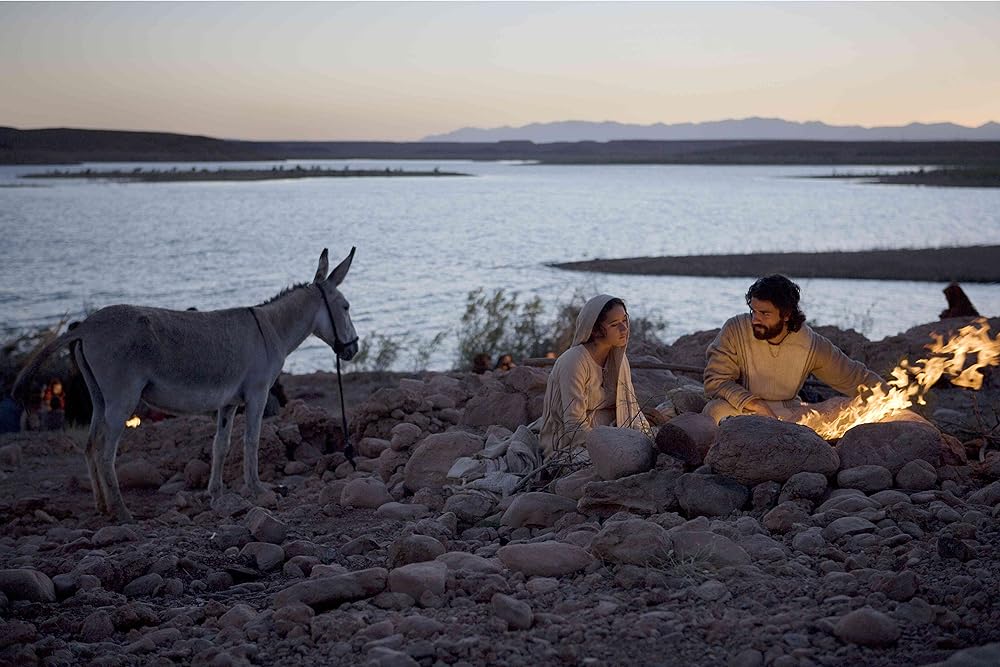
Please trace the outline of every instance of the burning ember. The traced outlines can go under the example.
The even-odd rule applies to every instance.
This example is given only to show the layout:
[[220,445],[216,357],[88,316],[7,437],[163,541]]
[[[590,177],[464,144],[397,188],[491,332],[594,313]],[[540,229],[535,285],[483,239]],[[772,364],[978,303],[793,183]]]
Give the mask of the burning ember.
[[[837,415],[823,415],[814,409],[796,422],[811,428],[826,440],[837,439],[854,426],[865,423],[873,423],[909,408],[915,403],[925,405],[924,395],[944,375],[951,377],[952,384],[976,390],[981,389],[983,377],[979,369],[1000,364],[1000,338],[989,338],[989,325],[983,317],[962,329],[945,343],[942,335],[935,333],[930,335],[936,341],[926,346],[932,356],[911,364],[905,359],[891,372],[894,379],[886,382],[888,389],[881,386],[872,387],[855,398]],[[973,355],[976,361],[966,368],[966,364]]]
[[125,422],[125,426],[129,428],[138,428],[141,422],[140,418],[136,415],[132,415],[134,416]]

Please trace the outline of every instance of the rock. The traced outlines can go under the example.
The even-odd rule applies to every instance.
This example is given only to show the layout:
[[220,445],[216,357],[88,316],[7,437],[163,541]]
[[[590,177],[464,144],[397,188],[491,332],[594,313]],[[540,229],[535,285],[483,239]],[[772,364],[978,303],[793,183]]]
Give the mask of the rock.
[[232,524],[224,524],[217,529],[210,537],[210,543],[223,551],[231,547],[241,547],[250,541],[252,537],[249,530],[245,526]]
[[656,448],[660,452],[680,460],[688,466],[699,466],[703,464],[706,455],[714,441],[718,431],[715,420],[698,412],[684,412],[660,427],[655,439]]
[[56,597],[54,584],[48,576],[37,570],[26,568],[0,570],[0,590],[9,600],[26,600],[34,602],[56,602]]
[[891,488],[893,477],[892,472],[885,466],[867,464],[848,468],[844,468],[837,473],[837,482],[839,487],[844,488],[857,489],[867,494],[871,494]]
[[1000,481],[995,481],[971,494],[969,498],[969,503],[983,505],[994,506],[1000,503]]
[[102,547],[122,542],[130,541],[138,541],[138,535],[130,528],[126,526],[105,526],[97,531],[91,538],[93,546]]
[[929,490],[935,488],[937,481],[937,472],[933,465],[921,459],[906,463],[896,474],[896,487],[909,490]]
[[917,593],[919,586],[918,578],[915,572],[907,569],[900,572],[894,573],[887,575],[879,585],[878,590],[884,593],[890,599],[900,602],[904,602],[913,598]]
[[978,556],[976,549],[965,540],[960,539],[945,535],[938,536],[937,545],[938,555],[943,559],[955,559],[963,562],[967,562],[974,559]]
[[444,510],[455,514],[459,521],[464,524],[470,525],[478,522],[493,513],[496,506],[496,501],[492,496],[485,493],[472,492],[452,494],[445,502]]
[[117,465],[116,472],[120,489],[141,489],[158,488],[164,484],[164,478],[160,470],[146,459],[139,459]]
[[503,567],[497,560],[485,558],[478,555],[465,552],[451,551],[438,556],[436,560],[444,563],[450,571],[468,572],[480,574],[498,574],[503,571]]
[[786,481],[780,493],[778,502],[782,503],[787,501],[802,500],[818,503],[822,500],[828,490],[828,482],[826,476],[812,472],[801,472],[793,475]]
[[129,597],[139,597],[154,596],[163,586],[164,582],[161,575],[155,573],[151,573],[132,580],[122,590],[123,594]]
[[678,478],[675,491],[679,503],[689,517],[700,516],[727,516],[742,508],[750,498],[750,492],[746,487],[731,479],[721,475],[683,474]]
[[752,486],[766,481],[785,482],[793,475],[800,472],[813,472],[829,476],[838,470],[840,462],[836,451],[813,431],[806,427],[769,418],[756,416],[736,416],[724,420],[720,425],[716,440],[708,452],[705,461],[717,473],[725,475],[747,486]]
[[525,630],[531,627],[534,617],[531,607],[526,603],[510,596],[500,593],[495,593],[491,599],[491,606],[495,615],[507,623],[508,629]]
[[409,452],[396,451],[391,449],[386,449],[379,455],[376,465],[376,469],[380,477],[384,482],[388,482],[396,472],[404,468],[410,456]]
[[552,493],[534,492],[527,492],[515,496],[500,520],[501,524],[512,528],[529,527],[549,527],[554,525],[559,518],[568,513],[577,512],[577,502]]
[[492,425],[501,425],[513,431],[519,426],[529,423],[528,414],[526,395],[518,392],[510,393],[504,391],[486,390],[470,399],[466,405],[460,424],[471,426],[484,427]]
[[224,517],[233,517],[248,511],[254,507],[244,498],[238,494],[230,492],[224,494],[218,498],[211,501],[211,507],[213,511]]
[[307,604],[315,610],[322,610],[335,607],[343,603],[371,597],[385,590],[389,571],[383,568],[371,568],[363,570],[337,575],[321,577],[312,577],[305,581],[294,584],[276,593],[272,599],[272,605],[276,608],[298,603]]
[[550,541],[548,542],[521,544],[509,544],[500,548],[496,554],[507,568],[530,576],[560,576],[583,570],[593,562],[593,557],[583,549],[574,545]]
[[822,529],[818,527],[812,527],[795,534],[792,539],[792,549],[811,556],[816,556],[829,545],[823,535]]
[[22,451],[19,445],[14,444],[10,444],[0,447],[0,466],[7,468],[16,468],[21,464],[22,456]]
[[597,558],[615,563],[624,563],[647,566],[657,566],[667,561],[672,547],[672,542],[665,529],[656,523],[640,519],[630,519],[618,521],[609,520],[593,538],[590,544],[590,552]]
[[940,432],[933,426],[925,422],[898,421],[859,425],[847,431],[835,446],[840,457],[841,468],[847,469],[865,465],[880,465],[887,468],[894,475],[908,462],[921,459],[935,467],[940,466],[942,442]]
[[809,524],[809,515],[798,503],[789,501],[780,504],[768,512],[763,518],[762,522],[765,528],[772,532],[782,534],[789,532],[795,524]]
[[406,521],[419,519],[428,516],[430,512],[429,508],[425,505],[414,503],[405,504],[397,502],[388,502],[377,509],[376,513],[381,516],[387,519],[393,519]]
[[391,592],[406,594],[416,600],[420,601],[426,592],[439,596],[444,594],[448,569],[444,562],[437,561],[411,563],[391,570],[388,575],[388,587]]
[[221,616],[218,619],[217,623],[220,628],[232,628],[241,629],[251,621],[258,617],[258,613],[253,608],[246,604],[242,603],[237,603]]
[[619,428],[599,425],[586,434],[586,447],[598,476],[605,480],[613,480],[648,471],[655,465],[655,455],[652,442],[643,432],[629,428]]
[[957,651],[950,656],[944,662],[931,664],[926,667],[996,667],[1000,662],[1000,643],[990,643],[984,645]]
[[679,560],[692,560],[698,564],[719,567],[746,565],[751,563],[749,555],[737,544],[728,538],[707,531],[687,529],[684,525],[667,531],[673,546],[675,557]]
[[184,474],[185,487],[189,489],[206,489],[210,474],[210,464],[200,459],[192,459],[185,465]]
[[247,514],[246,525],[250,532],[258,541],[276,544],[280,544],[286,539],[288,531],[287,525],[274,517],[266,510],[260,507],[255,507]]
[[834,633],[842,640],[849,643],[872,647],[884,647],[893,645],[898,639],[901,633],[899,626],[891,617],[870,607],[866,606],[846,614],[837,621],[834,627]]
[[276,568],[284,562],[285,558],[285,553],[283,548],[276,544],[264,542],[249,542],[240,550],[240,555],[252,559],[256,567],[262,572],[268,572]]
[[823,536],[827,541],[834,542],[844,536],[875,532],[878,528],[871,521],[857,516],[845,516],[834,520],[824,528],[822,532]]
[[[690,413],[696,414],[700,414],[707,403],[707,400],[702,387],[698,385],[686,385],[672,388],[666,392],[666,396],[670,401],[679,415]],[[698,363],[702,363],[704,359],[700,359]]]
[[655,514],[673,510],[678,507],[675,489],[678,473],[670,470],[655,469],[647,472],[611,481],[591,482],[584,487],[584,494],[577,504],[577,511],[586,516],[592,515],[607,518],[620,511],[628,511],[643,514]]
[[413,445],[417,443],[421,437],[422,433],[422,429],[414,424],[404,422],[398,424],[391,429],[390,434],[390,447],[396,451],[403,451],[411,449]]
[[754,510],[764,510],[774,508],[778,503],[782,489],[782,485],[777,482],[767,481],[756,485],[751,489],[752,497],[752,506]]
[[404,467],[404,487],[412,493],[422,488],[441,489],[446,482],[448,471],[456,459],[462,456],[470,456],[483,449],[483,441],[477,437],[465,432],[456,431],[429,435],[417,446]]
[[344,507],[351,507],[375,509],[393,500],[384,483],[379,479],[372,477],[363,477],[348,481],[342,492],[340,502]]
[[584,488],[588,483],[600,480],[593,466],[587,466],[557,479],[551,486],[553,493],[573,500],[578,501],[584,496]]
[[437,538],[425,535],[413,534],[400,536],[390,545],[388,557],[390,566],[395,568],[412,563],[430,561],[447,552],[444,546]]
[[80,640],[87,643],[94,643],[103,641],[111,637],[115,631],[115,627],[110,614],[104,610],[97,610],[88,615],[81,626],[80,633]]

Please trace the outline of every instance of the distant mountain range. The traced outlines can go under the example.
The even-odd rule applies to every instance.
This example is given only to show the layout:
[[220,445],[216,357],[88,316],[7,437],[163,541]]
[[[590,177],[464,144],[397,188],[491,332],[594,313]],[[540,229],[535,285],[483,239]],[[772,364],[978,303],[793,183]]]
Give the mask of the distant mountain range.
[[669,141],[747,140],[844,141],[1000,141],[1000,123],[989,122],[977,127],[968,127],[950,123],[923,124],[916,123],[895,127],[832,126],[822,122],[795,122],[778,119],[754,118],[693,123],[636,125],[613,122],[565,121],[545,123],[534,123],[518,127],[479,128],[467,127],[443,134],[427,136],[421,142],[473,142],[528,141],[539,143],[558,142],[636,140]]

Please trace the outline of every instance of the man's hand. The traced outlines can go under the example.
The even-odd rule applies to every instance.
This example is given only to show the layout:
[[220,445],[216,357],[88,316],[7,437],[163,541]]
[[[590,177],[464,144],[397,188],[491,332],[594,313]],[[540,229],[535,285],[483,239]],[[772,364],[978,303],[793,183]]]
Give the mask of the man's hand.
[[755,398],[750,401],[744,406],[744,410],[753,414],[777,419],[777,416],[770,407],[763,399]]

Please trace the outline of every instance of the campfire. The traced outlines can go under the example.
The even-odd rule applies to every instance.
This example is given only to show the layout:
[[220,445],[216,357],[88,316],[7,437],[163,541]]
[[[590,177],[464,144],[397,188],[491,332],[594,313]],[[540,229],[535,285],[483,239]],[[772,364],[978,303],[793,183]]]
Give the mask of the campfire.
[[134,415],[129,419],[125,421],[125,426],[129,428],[137,428],[141,425],[141,420],[139,416]]
[[980,369],[1000,364],[1000,338],[989,338],[990,327],[984,318],[979,318],[974,323],[960,329],[958,333],[946,341],[941,334],[930,334],[934,342],[927,345],[930,357],[911,363],[904,359],[892,372],[893,379],[887,382],[885,387],[880,386],[872,387],[861,393],[836,415],[822,414],[813,409],[796,422],[809,427],[826,440],[838,439],[849,429],[860,424],[877,422],[917,404],[924,405],[926,392],[944,376],[951,377],[951,384],[975,390],[980,389],[984,379]]

